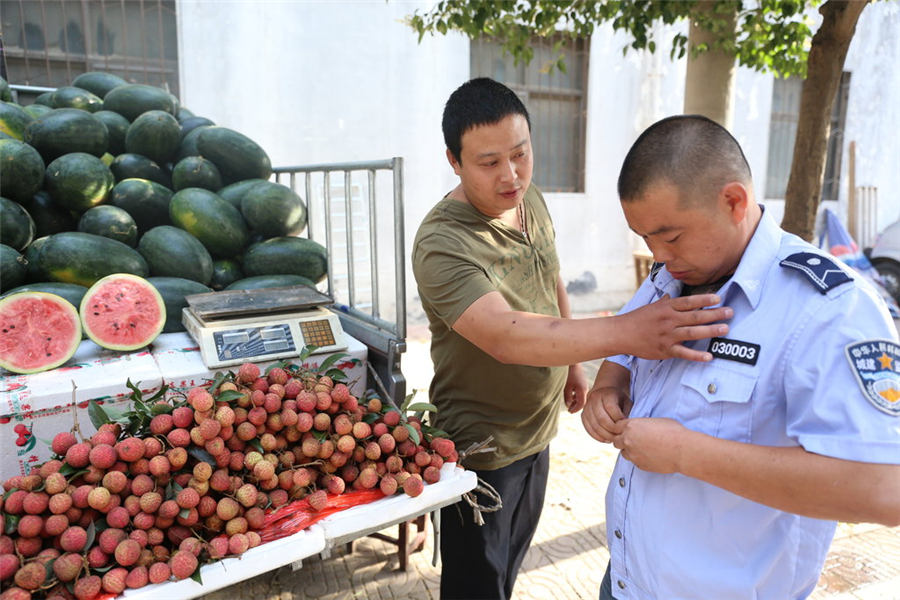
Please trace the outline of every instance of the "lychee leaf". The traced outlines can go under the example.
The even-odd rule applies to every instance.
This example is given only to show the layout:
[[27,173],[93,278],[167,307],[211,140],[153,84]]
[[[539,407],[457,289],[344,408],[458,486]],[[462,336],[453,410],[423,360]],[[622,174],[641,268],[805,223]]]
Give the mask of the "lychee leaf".
[[[143,400],[143,393],[138,386],[135,386],[131,381],[129,377],[126,382],[127,387],[132,390],[132,395],[131,393],[130,399],[136,402],[139,402]],[[137,383],[140,384],[140,382]]]
[[95,428],[99,430],[100,426],[111,422],[112,420],[99,403],[93,400],[90,400],[88,408],[88,413],[91,421]]
[[265,451],[262,446],[261,443],[258,438],[254,438],[248,441],[248,443],[255,449],[259,452],[263,454],[265,453]]
[[174,491],[173,486],[175,486],[174,481],[170,481],[168,485],[166,487],[164,498],[164,500],[169,500],[173,498],[174,496]]
[[92,546],[96,536],[96,529],[95,525],[93,521],[91,521],[86,530],[87,536],[87,541],[85,545],[81,550],[81,552],[84,552]]
[[202,448],[197,447],[192,445],[188,450],[188,454],[199,460],[199,461],[208,463],[211,465],[216,465],[216,460],[209,452]]
[[13,487],[4,493],[2,497],[4,501],[13,493],[19,489],[20,488],[17,488]]
[[404,427],[409,431],[410,438],[414,443],[418,445],[420,443],[420,439],[419,434],[415,427],[407,423],[404,423]]
[[211,390],[216,390],[228,377],[233,378],[234,374],[231,372],[224,373],[218,370],[214,375],[209,388]]
[[405,398],[400,408],[400,413],[404,416],[408,409],[408,408],[415,396],[418,390],[414,389],[412,393],[408,394]]
[[190,514],[190,508],[182,508],[179,512],[179,517],[184,518],[182,519],[187,518]]
[[90,472],[86,469],[81,469],[73,466],[65,462],[58,472],[63,475],[69,480],[70,480],[78,476]]
[[197,568],[191,576],[191,579],[195,581],[201,585],[203,585],[203,581],[202,580],[200,570],[200,565],[198,564]]
[[382,416],[378,413],[368,413],[364,415],[363,420],[365,423],[372,424],[376,422]]
[[407,410],[414,411],[420,411],[437,412],[437,407],[430,403],[420,402],[411,405],[407,407]]
[[217,395],[215,400],[218,402],[231,402],[239,399],[247,395],[245,393],[233,390],[227,390]]
[[45,581],[49,581],[51,579],[55,577],[55,575],[52,569],[54,563],[56,559],[54,558],[44,563],[46,571],[45,576]]
[[45,444],[49,447],[52,446],[52,440],[47,440],[43,438],[37,438],[37,439]]
[[166,402],[156,402],[150,407],[154,415],[167,414],[171,414],[174,409],[172,405]]
[[329,377],[336,382],[341,382],[347,379],[347,375],[341,370],[337,368],[333,368],[328,371],[325,375]]
[[95,573],[105,573],[117,566],[117,563],[113,562],[112,564],[102,567],[91,567],[91,571]]
[[319,365],[317,373],[322,373],[329,369],[334,364],[348,356],[346,353],[335,353],[327,358]]
[[159,389],[154,394],[154,395],[144,401],[145,403],[149,405],[164,397],[169,388],[168,384],[163,383]]
[[16,532],[18,524],[20,518],[18,515],[4,514],[4,533],[11,535]]

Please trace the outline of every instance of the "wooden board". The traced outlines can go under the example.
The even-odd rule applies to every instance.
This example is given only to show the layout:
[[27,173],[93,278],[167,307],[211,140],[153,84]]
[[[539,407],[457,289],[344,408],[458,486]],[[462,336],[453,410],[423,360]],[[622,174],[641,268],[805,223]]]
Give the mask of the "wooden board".
[[186,296],[186,301],[196,315],[204,321],[224,318],[262,314],[270,315],[285,312],[293,312],[333,304],[333,299],[308,286],[298,285],[293,286],[252,290],[230,290]]

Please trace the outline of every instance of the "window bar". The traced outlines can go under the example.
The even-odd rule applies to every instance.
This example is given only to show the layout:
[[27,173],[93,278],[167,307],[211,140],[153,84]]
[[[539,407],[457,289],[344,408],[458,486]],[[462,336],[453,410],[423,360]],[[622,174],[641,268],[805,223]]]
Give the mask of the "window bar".
[[[100,5],[101,18],[101,22],[105,24],[107,22],[106,17],[106,0],[101,0]],[[108,72],[110,68],[109,61],[109,55],[110,54],[106,53],[101,56],[103,56],[104,70]],[[99,52],[94,52],[93,55],[99,55]],[[87,8],[86,6],[84,12],[86,15]],[[92,66],[90,70],[93,70]],[[86,49],[87,51],[87,44]]]
[[46,66],[47,80],[46,87],[53,87],[53,82],[51,80],[51,69],[49,49],[46,31],[47,31],[46,20],[46,13],[44,0],[40,0],[41,17],[42,23],[43,38],[44,54]]
[[406,255],[404,238],[405,234],[405,229],[403,205],[403,157],[395,157],[392,161],[394,200],[393,210],[394,212],[395,266],[396,311],[397,333],[400,339],[405,340],[407,327],[406,321],[405,272],[404,260]]
[[348,297],[350,306],[356,306],[356,290],[354,256],[354,249],[352,225],[352,201],[351,172],[349,169],[344,171],[344,195],[345,217],[345,237],[347,248],[347,267]]
[[311,173],[306,171],[305,176],[305,189],[306,197],[305,199],[307,207],[307,234],[309,239],[313,240],[314,238],[313,230],[314,218],[314,214],[312,190]]
[[379,282],[377,264],[378,266],[377,253],[377,230],[375,198],[376,173],[374,169],[370,169],[367,173],[368,181],[369,242],[370,248],[370,283],[372,298],[372,313],[374,317],[380,317],[378,285]]
[[[125,0],[120,0],[123,26],[122,28],[123,42],[123,53],[122,51],[124,76],[127,80],[130,71],[128,61],[128,55],[127,48],[128,50],[127,29],[128,31],[127,22],[127,16],[125,10]],[[108,45],[107,43],[107,51],[106,56],[110,56]]]
[[[140,39],[142,56],[143,60],[141,65],[145,82],[149,82],[149,71],[147,67],[148,63],[147,44],[147,39],[145,23],[145,16],[146,12],[145,7],[144,0],[139,0],[140,24],[140,29],[141,35]],[[128,49],[127,47],[123,49],[123,53],[127,54]],[[127,19],[124,26],[127,27]]]
[[158,45],[159,51],[158,62],[159,60],[160,73],[166,84],[166,89],[170,92],[172,91],[169,82],[169,76],[168,71],[165,67],[165,39],[163,31],[163,9],[162,0],[157,0],[157,17],[159,42]]
[[30,85],[34,84],[31,78],[29,55],[27,37],[25,26],[24,5],[24,0],[20,0],[19,3],[20,29],[20,35],[23,45],[23,52],[26,74],[26,83]]
[[[70,52],[69,51],[70,45],[68,35],[67,15],[65,2],[60,2],[63,27],[62,31],[63,35],[63,41],[65,45],[64,55],[65,53],[66,77],[66,81],[70,82],[73,80],[71,68]],[[82,32],[84,29],[82,26]]]
[[[326,237],[325,248],[332,248],[331,239],[332,220],[331,211],[330,178],[330,171],[324,172],[324,197],[325,219],[325,235]],[[327,251],[328,283],[328,292],[330,297],[334,298],[334,267],[332,253]]]

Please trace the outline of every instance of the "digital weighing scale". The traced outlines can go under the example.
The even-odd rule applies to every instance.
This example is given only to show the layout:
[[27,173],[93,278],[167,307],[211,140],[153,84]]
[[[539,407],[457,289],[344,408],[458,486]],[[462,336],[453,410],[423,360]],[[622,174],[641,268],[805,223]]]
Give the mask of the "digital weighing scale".
[[182,321],[190,335],[199,345],[204,364],[210,369],[250,362],[268,361],[299,356],[305,347],[315,347],[313,353],[333,352],[347,349],[348,344],[338,316],[323,306],[333,304],[331,298],[306,285],[255,290],[231,290],[185,296],[189,307],[183,309]]

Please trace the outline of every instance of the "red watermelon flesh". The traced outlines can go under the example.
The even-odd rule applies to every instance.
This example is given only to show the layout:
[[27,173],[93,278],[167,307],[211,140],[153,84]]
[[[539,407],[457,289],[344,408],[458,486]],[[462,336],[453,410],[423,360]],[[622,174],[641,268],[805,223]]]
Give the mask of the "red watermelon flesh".
[[107,349],[125,351],[141,348],[151,343],[160,333],[165,323],[166,315],[164,301],[154,286],[141,277],[123,273],[119,273],[104,277],[91,286],[81,302],[80,311],[82,325],[86,334],[97,344]]
[[0,299],[0,367],[16,373],[24,374],[45,371],[61,365],[70,359],[77,349],[81,340],[81,327],[78,313],[68,301],[57,295],[40,292],[21,292]]

